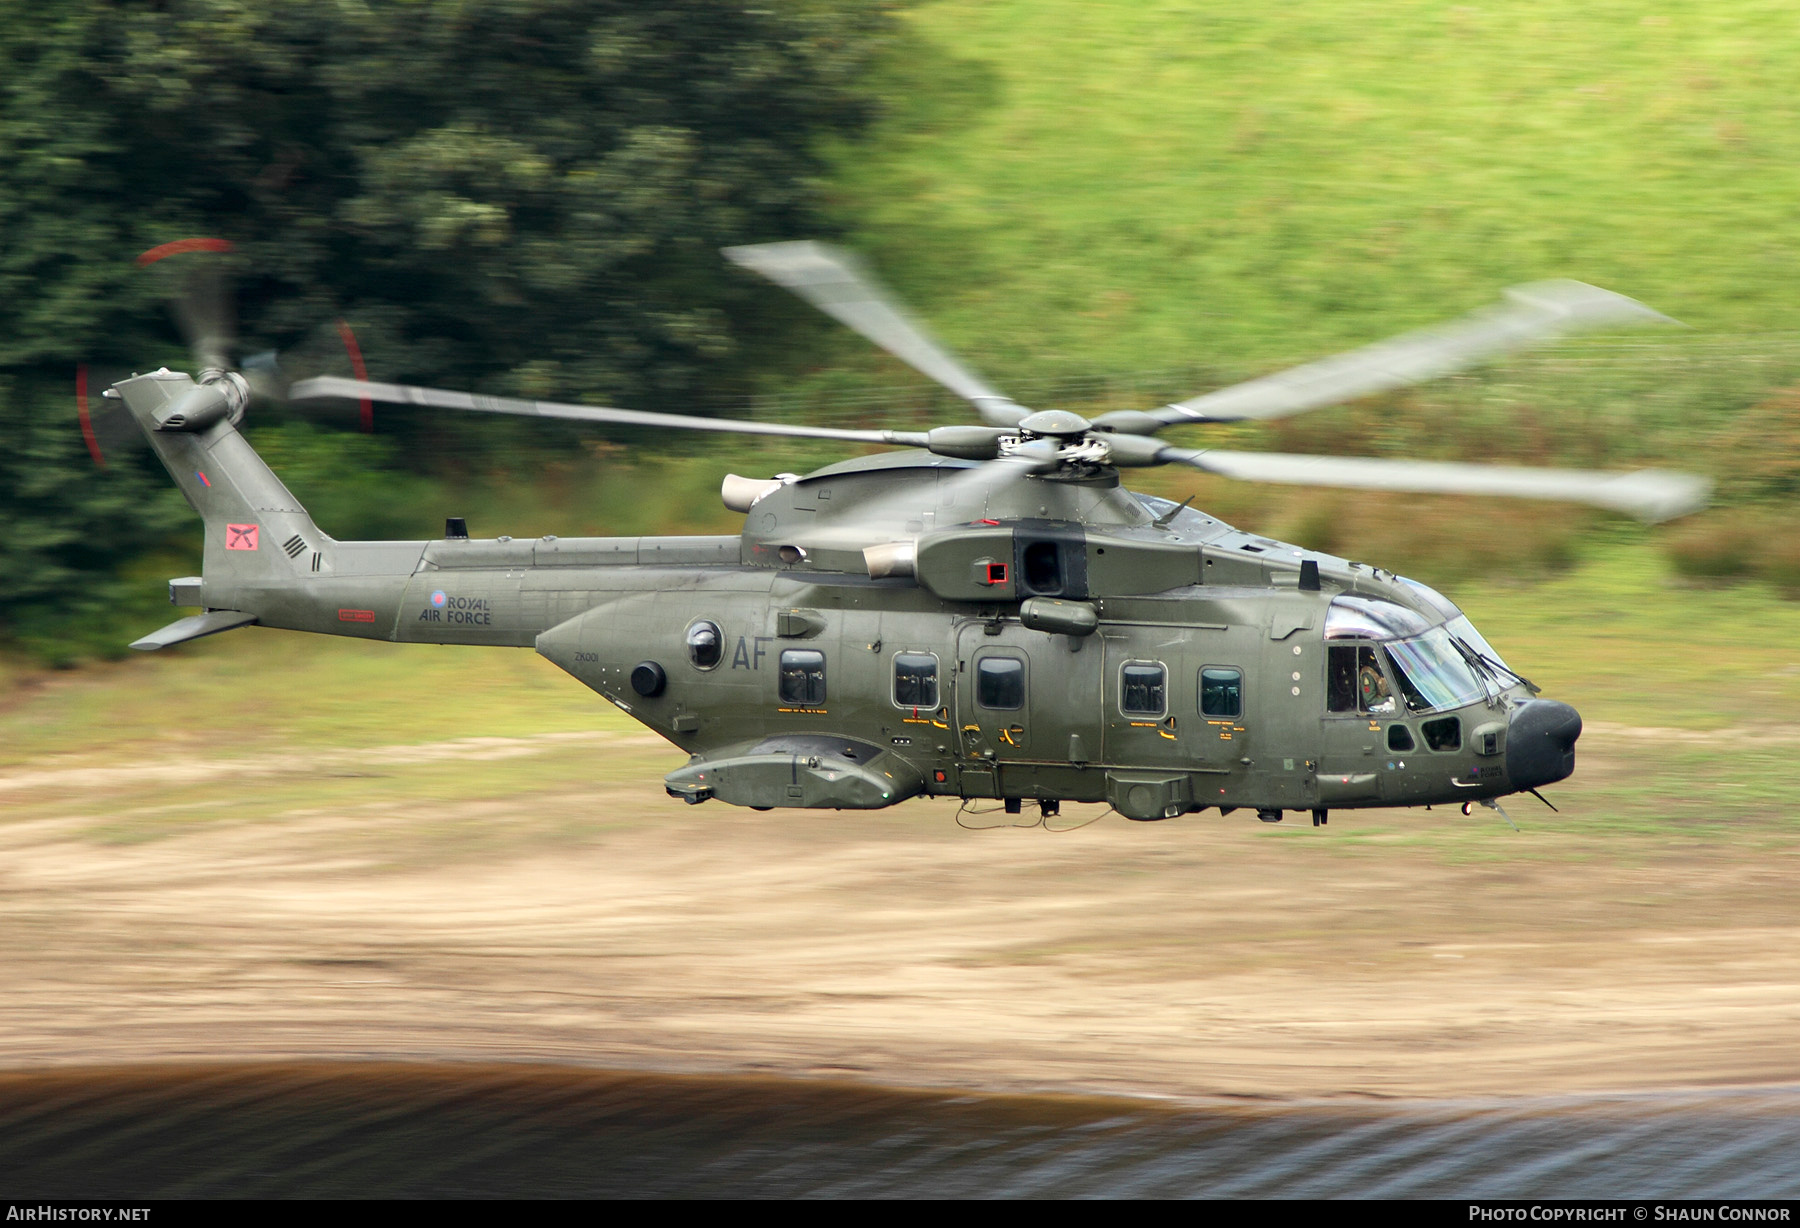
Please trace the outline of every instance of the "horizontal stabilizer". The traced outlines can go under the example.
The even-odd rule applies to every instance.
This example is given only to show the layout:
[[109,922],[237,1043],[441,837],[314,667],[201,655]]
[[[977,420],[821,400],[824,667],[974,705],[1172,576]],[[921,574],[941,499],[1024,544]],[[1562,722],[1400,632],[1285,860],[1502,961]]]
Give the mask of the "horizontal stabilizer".
[[144,651],[157,650],[257,622],[257,615],[231,610],[212,610],[201,614],[181,619],[132,643],[131,648]]

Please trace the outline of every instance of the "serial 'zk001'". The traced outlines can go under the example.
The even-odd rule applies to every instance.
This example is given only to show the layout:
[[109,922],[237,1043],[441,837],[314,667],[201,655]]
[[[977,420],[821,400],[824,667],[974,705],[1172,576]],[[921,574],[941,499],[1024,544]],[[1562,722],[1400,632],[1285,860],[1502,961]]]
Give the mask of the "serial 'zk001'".
[[1485,802],[1567,778],[1582,722],[1573,707],[1538,695],[1453,604],[1430,588],[1385,571],[1235,530],[1197,510],[1126,490],[1120,469],[1172,463],[1244,480],[1577,500],[1657,521],[1698,508],[1708,489],[1698,477],[1652,470],[1626,474],[1181,448],[1156,437],[1165,427],[1281,417],[1422,380],[1561,332],[1662,319],[1633,300],[1577,282],[1536,283],[1465,319],[1147,412],[1031,411],[989,388],[939,346],[846,254],[813,242],[730,249],[731,259],[788,287],[972,403],[983,423],[922,431],[852,430],[519,401],[327,376],[286,390],[294,404],[337,398],[614,423],[887,443],[903,448],[797,476],[725,479],[724,501],[746,515],[741,535],[471,540],[454,519],[436,541],[339,542],[324,534],[237,430],[258,383],[232,367],[219,329],[196,339],[198,376],[156,370],[112,388],[205,523],[203,575],[171,582],[172,601],[201,610],[136,643],[154,649],[247,624],[402,642],[530,646],[690,756],[665,779],[671,796],[754,807],[880,808],[920,795],[1032,801],[1051,814],[1062,800],[1109,803],[1132,820],[1245,807],[1271,822],[1293,809],[1323,822],[1331,808]]

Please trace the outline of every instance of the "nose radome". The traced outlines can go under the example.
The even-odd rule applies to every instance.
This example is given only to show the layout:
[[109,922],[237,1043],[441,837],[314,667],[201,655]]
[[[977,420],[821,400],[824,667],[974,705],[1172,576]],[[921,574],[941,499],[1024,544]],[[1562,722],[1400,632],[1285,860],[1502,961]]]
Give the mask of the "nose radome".
[[1507,776],[1512,788],[1519,790],[1535,788],[1565,779],[1574,772],[1574,746],[1582,731],[1581,716],[1571,705],[1551,700],[1535,699],[1519,703],[1513,710],[1508,723],[1505,759]]

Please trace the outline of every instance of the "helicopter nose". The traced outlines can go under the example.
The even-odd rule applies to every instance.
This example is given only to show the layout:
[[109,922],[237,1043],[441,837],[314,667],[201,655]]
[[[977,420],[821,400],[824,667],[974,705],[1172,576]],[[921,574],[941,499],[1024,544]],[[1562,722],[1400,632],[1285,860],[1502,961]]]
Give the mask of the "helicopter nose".
[[1513,789],[1526,790],[1563,780],[1573,773],[1575,761],[1574,746],[1582,731],[1582,718],[1572,706],[1558,701],[1535,699],[1519,703],[1513,710],[1508,723],[1505,763],[1507,776]]

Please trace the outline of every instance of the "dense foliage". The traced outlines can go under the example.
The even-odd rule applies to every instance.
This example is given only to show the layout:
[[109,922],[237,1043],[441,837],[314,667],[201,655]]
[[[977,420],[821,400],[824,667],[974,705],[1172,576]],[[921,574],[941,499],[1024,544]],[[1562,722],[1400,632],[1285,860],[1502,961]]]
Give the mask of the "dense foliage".
[[367,5],[351,0],[294,0],[275,6],[232,0],[75,0],[13,11],[0,34],[0,374],[0,421],[12,447],[0,463],[0,628],[43,612],[167,531],[169,498],[123,466],[100,481],[90,474],[71,410],[71,373],[78,360],[141,367],[182,359],[159,301],[167,286],[132,257],[173,237],[220,234],[237,244],[243,336],[289,347],[340,315],[353,320],[381,376],[669,408],[737,388],[771,327],[751,286],[717,257],[720,245],[819,233],[819,140],[855,132],[870,111],[857,80],[889,24],[882,0],[830,4],[791,0],[756,9],[726,0],[463,0]]

